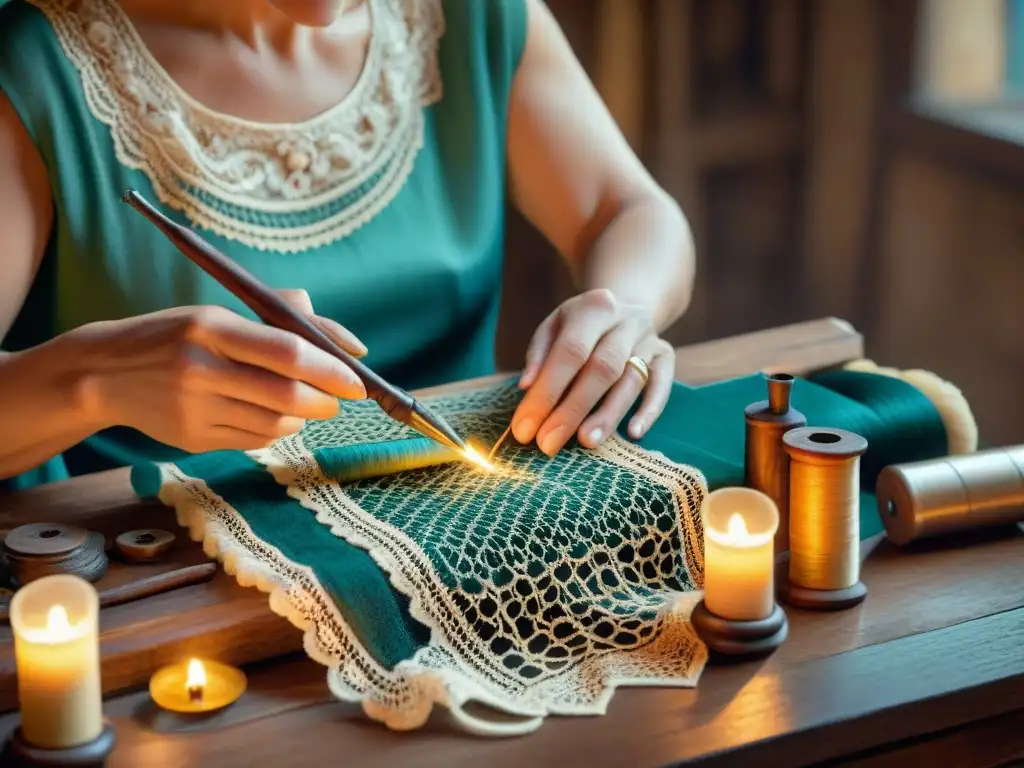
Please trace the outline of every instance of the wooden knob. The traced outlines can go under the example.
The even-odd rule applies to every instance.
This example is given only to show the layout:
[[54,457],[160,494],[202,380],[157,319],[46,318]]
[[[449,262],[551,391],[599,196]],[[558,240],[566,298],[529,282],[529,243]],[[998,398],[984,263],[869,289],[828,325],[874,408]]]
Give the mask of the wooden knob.
[[174,534],[168,531],[159,529],[141,529],[126,532],[119,535],[115,541],[115,547],[125,560],[132,562],[145,562],[159,559],[172,545],[176,538]]

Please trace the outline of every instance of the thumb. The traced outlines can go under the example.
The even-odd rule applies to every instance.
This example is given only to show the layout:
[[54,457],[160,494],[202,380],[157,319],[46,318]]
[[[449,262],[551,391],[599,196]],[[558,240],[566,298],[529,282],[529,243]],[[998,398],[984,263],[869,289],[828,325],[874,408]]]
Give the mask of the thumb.
[[350,331],[338,323],[328,318],[320,317],[315,314],[312,302],[308,292],[302,289],[279,289],[274,291],[293,308],[305,315],[321,330],[348,352],[356,357],[364,357],[367,353],[367,347]]

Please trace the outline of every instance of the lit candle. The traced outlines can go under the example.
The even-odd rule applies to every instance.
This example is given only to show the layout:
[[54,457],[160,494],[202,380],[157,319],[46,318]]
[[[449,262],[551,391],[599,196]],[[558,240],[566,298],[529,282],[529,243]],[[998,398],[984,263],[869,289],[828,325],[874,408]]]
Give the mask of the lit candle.
[[753,621],[767,618],[774,610],[774,553],[773,540],[779,524],[779,511],[769,496],[755,490],[737,487],[717,490],[707,495],[702,508],[705,548],[705,584],[704,603],[709,612],[722,618],[737,621]]
[[103,728],[98,623],[99,600],[95,588],[85,580],[72,575],[52,575],[35,580],[18,590],[12,599],[9,614],[14,638],[22,737],[33,746],[46,749],[64,749],[91,742],[100,736]]
[[167,710],[180,713],[207,713],[226,707],[236,701],[245,691],[247,683],[244,673],[236,668],[218,662],[193,659],[161,669],[150,679],[150,695],[158,705]]

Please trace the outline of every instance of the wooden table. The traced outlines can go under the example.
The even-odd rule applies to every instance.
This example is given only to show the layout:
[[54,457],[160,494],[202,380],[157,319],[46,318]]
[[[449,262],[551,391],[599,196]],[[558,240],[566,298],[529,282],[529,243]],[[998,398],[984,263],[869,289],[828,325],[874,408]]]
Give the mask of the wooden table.
[[[321,667],[296,654],[250,668],[250,692],[231,709],[205,720],[189,721],[155,711],[145,692],[131,692],[108,699],[104,708],[116,725],[118,741],[111,766],[350,766],[517,766],[530,764],[586,767],[683,765],[748,766],[860,765],[879,766],[1008,766],[1024,755],[1024,536],[1017,530],[900,550],[883,543],[867,561],[862,575],[871,592],[863,606],[828,616],[790,610],[791,638],[771,659],[758,663],[708,668],[696,690],[652,689],[618,691],[605,718],[553,718],[532,735],[511,740],[481,740],[455,733],[441,713],[421,732],[396,735],[369,721],[357,709],[331,699]],[[843,322],[824,320],[681,349],[678,378],[697,384],[764,369],[805,373],[862,355],[861,338]],[[120,471],[0,499],[0,528],[31,519],[64,517],[87,508],[116,507],[126,515],[143,514]],[[15,726],[14,714],[0,719],[0,735]],[[103,642],[131,642],[116,635]]]

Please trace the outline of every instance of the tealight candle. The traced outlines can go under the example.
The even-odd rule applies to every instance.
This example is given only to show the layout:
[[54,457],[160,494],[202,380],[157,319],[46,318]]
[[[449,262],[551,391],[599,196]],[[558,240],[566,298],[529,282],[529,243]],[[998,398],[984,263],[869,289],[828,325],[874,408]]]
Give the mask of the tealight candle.
[[11,601],[9,614],[14,640],[21,724],[21,738],[34,747],[53,750],[67,749],[92,742],[100,737],[103,730],[98,622],[99,602],[95,588],[82,578],[70,575],[52,575],[35,580],[17,591]]
[[246,677],[241,670],[219,662],[194,658],[156,671],[150,682],[150,694],[157,705],[167,710],[180,713],[207,713],[227,707],[241,697],[247,686]]
[[704,501],[702,511],[705,539],[705,586],[704,601],[707,611],[721,618],[736,621],[756,621],[768,618],[775,611],[774,582],[774,553],[773,540],[779,524],[779,511],[769,496],[755,490],[738,487],[720,489],[709,494]]

